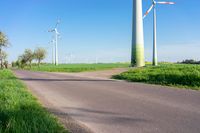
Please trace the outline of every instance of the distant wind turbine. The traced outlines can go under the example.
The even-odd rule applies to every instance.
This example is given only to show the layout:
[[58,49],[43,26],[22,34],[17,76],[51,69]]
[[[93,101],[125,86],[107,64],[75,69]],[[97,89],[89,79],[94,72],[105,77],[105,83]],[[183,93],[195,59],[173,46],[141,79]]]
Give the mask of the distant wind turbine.
[[98,57],[96,55],[95,59],[95,63],[98,64]]
[[65,59],[66,57],[66,64],[71,64],[72,53],[67,53],[69,54],[66,54]]
[[49,30],[48,32],[54,32],[55,34],[55,65],[58,65],[58,52],[57,48],[58,42],[58,37],[60,34],[57,29],[58,25],[60,24],[60,20],[58,20],[56,24],[54,29]]
[[153,65],[156,66],[158,65],[157,56],[157,26],[156,11],[156,5],[159,4],[164,4],[171,5],[175,4],[174,2],[170,2],[158,1],[152,0],[152,4],[150,8],[148,9],[143,17],[143,20],[152,10],[152,9],[154,10],[153,15]]

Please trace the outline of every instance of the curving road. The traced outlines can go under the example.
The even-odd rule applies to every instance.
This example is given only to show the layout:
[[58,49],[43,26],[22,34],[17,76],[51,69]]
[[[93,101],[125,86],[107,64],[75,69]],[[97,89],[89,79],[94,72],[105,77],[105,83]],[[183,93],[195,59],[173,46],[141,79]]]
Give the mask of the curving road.
[[71,75],[51,73],[25,71],[19,70],[15,70],[14,72],[21,80],[25,82],[32,92],[34,94],[39,98],[44,105],[48,107],[50,111],[59,116],[68,128],[73,132],[85,132],[108,133],[200,133],[200,91],[181,90],[158,86],[124,82],[97,78],[89,78]]

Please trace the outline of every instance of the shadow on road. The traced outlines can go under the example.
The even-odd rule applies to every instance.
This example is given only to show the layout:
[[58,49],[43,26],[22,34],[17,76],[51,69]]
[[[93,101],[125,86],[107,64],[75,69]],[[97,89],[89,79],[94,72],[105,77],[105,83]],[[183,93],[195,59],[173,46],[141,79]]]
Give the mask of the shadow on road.
[[135,118],[135,116],[127,116],[113,112],[102,111],[100,110],[96,110],[81,108],[68,107],[64,107],[64,110],[66,111],[59,111],[54,109],[48,108],[49,111],[54,114],[61,118],[65,118],[69,117],[76,118],[76,120],[78,120],[89,123],[109,124],[114,125],[127,126],[127,127],[134,124],[138,123],[143,124],[151,121],[141,118]]
[[84,81],[82,82],[86,81],[84,82],[92,81],[96,81],[94,82],[98,81],[101,82],[105,81],[110,82],[116,82],[113,80],[109,80],[95,79],[70,79],[72,78],[68,79],[55,79],[41,78],[19,78],[19,80],[28,81],[46,81],[44,82],[53,81],[57,81],[64,82],[71,81],[69,82],[76,81],[74,82],[79,81]]

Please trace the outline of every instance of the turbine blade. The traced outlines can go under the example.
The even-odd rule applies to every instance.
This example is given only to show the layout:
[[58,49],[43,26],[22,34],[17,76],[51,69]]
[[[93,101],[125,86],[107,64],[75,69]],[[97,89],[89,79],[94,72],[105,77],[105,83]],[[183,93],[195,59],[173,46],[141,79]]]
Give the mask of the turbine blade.
[[160,1],[155,3],[160,4],[168,4],[172,5],[176,3],[174,2],[168,2]]
[[56,29],[60,23],[60,19],[58,20],[57,21],[57,22],[55,26]]
[[52,29],[54,30],[48,30],[48,32],[54,32],[56,30]]
[[56,23],[55,28],[57,28],[58,24],[59,23]]
[[146,12],[143,17],[143,19],[150,13],[154,6],[154,4],[151,5],[151,6]]

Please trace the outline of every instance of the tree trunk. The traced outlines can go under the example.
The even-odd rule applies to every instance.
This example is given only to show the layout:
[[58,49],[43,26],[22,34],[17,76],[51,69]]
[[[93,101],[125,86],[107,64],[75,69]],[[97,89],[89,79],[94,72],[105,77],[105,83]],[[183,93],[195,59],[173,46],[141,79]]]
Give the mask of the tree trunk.
[[30,68],[32,68],[32,61],[29,62]]
[[40,67],[40,58],[38,61],[38,67]]

